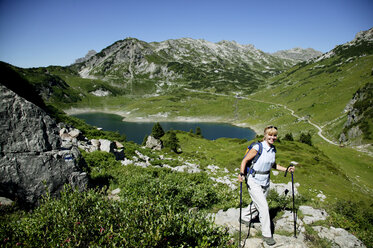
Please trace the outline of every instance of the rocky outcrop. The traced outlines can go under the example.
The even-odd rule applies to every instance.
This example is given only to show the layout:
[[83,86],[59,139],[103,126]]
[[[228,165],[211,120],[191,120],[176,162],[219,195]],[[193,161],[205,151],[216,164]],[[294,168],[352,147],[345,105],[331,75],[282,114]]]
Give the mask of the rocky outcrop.
[[148,148],[155,150],[156,150],[160,151],[163,147],[163,145],[161,141],[162,140],[157,139],[152,136],[148,136],[147,139],[145,147]]
[[97,53],[95,50],[89,50],[87,54],[84,57],[76,59],[75,62],[76,63],[80,63],[84,62],[88,60]]
[[88,183],[88,175],[82,171],[82,159],[78,148],[73,146],[68,149],[63,149],[58,127],[53,119],[44,112],[41,108],[26,100],[4,86],[0,84],[0,136],[0,195],[17,201],[22,205],[31,206],[37,204],[41,197],[48,191],[51,196],[56,196],[66,183],[81,190],[85,189]]
[[[277,234],[278,232],[294,234],[294,221],[293,212],[285,210],[283,215],[273,222],[275,231],[274,238],[276,241],[276,247],[313,247],[308,244],[306,237],[306,230],[305,225],[311,226],[317,233],[320,238],[326,239],[334,245],[331,247],[366,247],[362,242],[353,235],[341,228],[314,226],[312,225],[320,221],[325,221],[328,215],[325,210],[319,209],[315,209],[309,206],[299,206],[299,211],[305,216],[301,218],[296,218],[296,238]],[[227,227],[228,231],[233,234],[239,231],[240,225],[238,221],[240,215],[239,208],[231,208],[225,211],[221,210],[214,214],[212,214],[216,224]],[[245,247],[270,247],[264,243],[258,234],[260,233],[261,227],[260,222],[254,221],[254,222],[250,230],[250,236],[246,239],[242,239],[242,246],[245,242]],[[247,237],[248,227],[242,224],[241,227],[242,231]]]
[[316,58],[322,55],[322,52],[314,50],[315,49],[309,48],[305,49],[299,48],[293,48],[289,50],[281,50],[274,53],[272,53],[272,55],[277,57],[285,59],[289,59],[298,62],[307,61],[307,60]]
[[364,143],[364,139],[369,140],[373,137],[370,131],[373,117],[373,83],[368,83],[358,90],[354,95],[352,99],[345,108],[345,112],[347,113],[347,120],[344,125],[344,129],[339,138],[340,143],[350,143],[356,145],[360,145]]

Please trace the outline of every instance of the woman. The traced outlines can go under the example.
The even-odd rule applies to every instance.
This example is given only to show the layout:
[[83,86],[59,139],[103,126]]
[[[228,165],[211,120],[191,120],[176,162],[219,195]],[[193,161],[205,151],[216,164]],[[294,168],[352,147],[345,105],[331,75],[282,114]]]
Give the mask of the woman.
[[[269,126],[264,129],[264,137],[261,143],[262,147],[262,153],[258,159],[253,165],[252,169],[246,176],[246,180],[247,186],[252,202],[243,212],[240,222],[248,226],[252,223],[249,222],[259,214],[259,219],[262,226],[262,230],[263,240],[269,245],[273,245],[276,243],[272,236],[270,222],[269,207],[266,198],[269,192],[270,174],[271,167],[281,171],[286,171],[286,168],[276,163],[275,157],[276,149],[274,145],[273,145],[277,138],[277,128],[273,126]],[[243,159],[241,164],[240,173],[238,178],[241,183],[245,178],[246,163],[253,159],[259,150],[259,144],[256,144]],[[290,166],[289,171],[294,172],[295,168]]]

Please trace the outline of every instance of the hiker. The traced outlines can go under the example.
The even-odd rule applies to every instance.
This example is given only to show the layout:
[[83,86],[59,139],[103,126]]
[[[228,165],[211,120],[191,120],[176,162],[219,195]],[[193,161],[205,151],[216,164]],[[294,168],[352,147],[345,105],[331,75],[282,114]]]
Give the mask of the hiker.
[[[248,190],[252,201],[249,206],[242,211],[242,216],[239,221],[249,227],[251,225],[251,221],[259,215],[259,219],[262,226],[262,230],[263,240],[269,245],[273,245],[276,243],[271,233],[269,209],[266,198],[269,192],[270,174],[271,167],[285,172],[287,168],[276,163],[275,157],[276,149],[274,145],[273,145],[277,138],[278,129],[274,126],[269,126],[264,129],[264,136],[263,141],[255,144],[247,153],[242,161],[240,169],[240,174],[237,179],[242,183],[245,178]],[[251,167],[250,171],[246,173],[246,164],[253,159],[257,154],[259,150],[261,153],[257,160],[249,167]],[[289,171],[294,172],[295,168],[291,167]]]

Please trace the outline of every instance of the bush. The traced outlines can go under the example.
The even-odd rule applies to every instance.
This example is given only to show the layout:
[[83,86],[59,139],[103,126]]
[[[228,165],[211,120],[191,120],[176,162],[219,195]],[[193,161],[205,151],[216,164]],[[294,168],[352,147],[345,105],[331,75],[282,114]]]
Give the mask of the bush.
[[311,135],[310,133],[307,134],[301,133],[299,140],[299,142],[307,144],[311,146],[312,146]]
[[228,247],[229,234],[221,228],[215,227],[212,221],[203,214],[190,214],[186,211],[178,211],[174,201],[158,201],[155,196],[150,198],[146,196],[137,196],[136,200],[116,201],[108,201],[103,192],[91,190],[81,193],[66,186],[59,199],[53,199],[47,196],[38,208],[19,219],[15,218],[7,223],[0,223],[0,237],[3,247],[12,247],[20,245],[28,247],[56,247],[60,246],[77,247],[209,247]]
[[331,225],[345,229],[357,237],[368,247],[373,247],[373,204],[368,206],[362,202],[355,202],[343,200],[340,200],[331,206],[332,212],[329,214],[331,215],[330,219]]
[[294,141],[294,139],[292,133],[287,133],[284,138],[284,140],[290,141]]

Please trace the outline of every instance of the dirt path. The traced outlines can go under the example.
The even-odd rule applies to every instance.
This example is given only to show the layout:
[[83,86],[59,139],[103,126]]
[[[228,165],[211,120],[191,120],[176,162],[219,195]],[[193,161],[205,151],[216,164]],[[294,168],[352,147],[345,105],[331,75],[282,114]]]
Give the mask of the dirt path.
[[[247,97],[240,97],[240,98],[252,101],[260,102],[270,104],[279,106],[285,109],[291,113],[291,115],[298,119],[302,119],[306,121],[311,125],[318,129],[318,133],[317,133],[322,139],[331,144],[334,145],[338,146],[339,144],[332,141],[327,138],[322,134],[323,130],[322,127],[310,121],[310,120],[303,117],[301,117],[295,114],[295,111],[289,108],[285,105],[277,103],[269,102],[260,100],[252,99],[251,99]],[[186,90],[194,92],[202,93],[211,94],[219,96],[226,96],[228,97],[232,95],[221,94],[194,90],[188,89],[184,89]],[[235,112],[237,112],[237,102],[236,100],[235,107]]]

